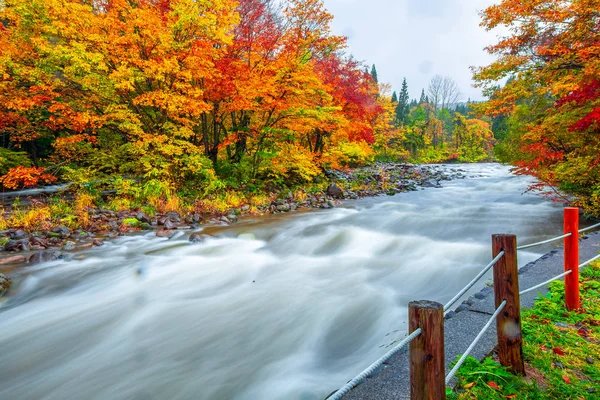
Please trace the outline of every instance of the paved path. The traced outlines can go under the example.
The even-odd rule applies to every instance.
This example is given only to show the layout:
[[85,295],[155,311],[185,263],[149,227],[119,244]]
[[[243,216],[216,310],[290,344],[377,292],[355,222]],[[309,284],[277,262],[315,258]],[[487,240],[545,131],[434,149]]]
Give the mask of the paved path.
[[[459,305],[456,311],[448,314],[445,321],[445,354],[447,371],[449,371],[449,365],[459,355],[463,353],[495,310],[494,303],[493,288],[486,287]],[[343,400],[386,400],[409,399],[409,374],[408,351],[406,347],[391,358],[377,374],[367,379],[345,396]],[[563,247],[551,251],[537,260],[522,267],[519,273],[519,286],[524,289],[547,280],[563,272]],[[600,251],[600,233],[593,233],[580,240],[580,263],[597,255]],[[490,353],[496,345],[496,331],[494,323],[475,347],[471,355],[480,360]],[[547,286],[521,296],[521,306],[527,308],[532,307],[539,292],[546,294]]]

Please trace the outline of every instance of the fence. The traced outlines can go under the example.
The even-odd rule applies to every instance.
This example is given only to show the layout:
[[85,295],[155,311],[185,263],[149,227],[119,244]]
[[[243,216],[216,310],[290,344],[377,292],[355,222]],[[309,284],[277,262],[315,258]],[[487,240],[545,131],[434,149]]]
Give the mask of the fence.
[[[409,345],[410,375],[410,400],[437,399],[446,399],[446,385],[451,382],[454,376],[472,350],[490,326],[496,321],[499,362],[515,374],[524,375],[524,366],[522,352],[522,338],[520,312],[520,296],[546,285],[555,280],[565,278],[565,306],[570,311],[580,308],[579,285],[579,269],[599,258],[600,254],[579,265],[579,234],[600,227],[599,223],[583,229],[579,229],[579,208],[569,207],[564,209],[564,234],[544,241],[518,246],[516,235],[498,234],[492,235],[493,260],[443,307],[440,303],[429,301],[415,301],[409,303],[408,317],[409,321],[409,335],[394,348],[329,397],[327,400],[339,400],[401,349]],[[444,343],[444,312],[448,312],[452,306],[492,268],[496,310],[448,374],[445,376]],[[518,279],[517,251],[557,241],[564,238],[564,272],[547,281],[520,291]]]

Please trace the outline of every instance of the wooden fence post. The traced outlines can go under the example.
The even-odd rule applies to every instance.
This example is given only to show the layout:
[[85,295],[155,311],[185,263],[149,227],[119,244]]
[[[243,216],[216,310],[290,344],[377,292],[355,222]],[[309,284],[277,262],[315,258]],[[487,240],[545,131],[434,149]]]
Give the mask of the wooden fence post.
[[493,255],[494,258],[503,250],[504,254],[494,266],[494,283],[495,303],[496,309],[506,299],[506,305],[497,318],[496,322],[498,341],[498,352],[500,363],[515,374],[524,375],[524,366],[522,348],[522,332],[521,327],[517,256],[515,235],[503,235],[492,235]]
[[564,209],[564,234],[571,233],[571,236],[564,238],[564,271],[572,270],[570,274],[565,276],[565,298],[566,308],[570,311],[580,308],[579,279],[579,243],[578,238],[579,220],[579,208],[569,207]]
[[422,333],[410,342],[410,376],[411,400],[442,400],[446,399],[445,382],[444,337],[444,310],[442,304],[426,300],[409,302],[409,332],[411,333],[421,327]]

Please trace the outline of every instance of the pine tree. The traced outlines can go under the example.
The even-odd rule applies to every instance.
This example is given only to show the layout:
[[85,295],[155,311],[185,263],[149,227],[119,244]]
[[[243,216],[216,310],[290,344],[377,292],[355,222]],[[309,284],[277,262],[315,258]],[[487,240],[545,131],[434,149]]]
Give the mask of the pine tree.
[[410,103],[410,109],[412,109],[414,107],[418,106],[418,103],[416,99],[412,99]]
[[428,100],[425,94],[425,92],[423,88],[422,91],[419,101],[418,105],[419,104],[420,105],[424,103],[428,103]]
[[397,120],[401,123],[405,123],[407,117],[410,110],[409,105],[409,96],[406,78],[404,78],[399,96],[398,97],[398,104],[396,108],[396,116]]
[[395,90],[392,94],[392,95],[391,99],[392,103],[396,103],[398,102],[398,98],[396,93]]
[[378,82],[378,77],[376,67],[374,63],[372,66],[371,73],[370,73],[373,79],[377,84]]

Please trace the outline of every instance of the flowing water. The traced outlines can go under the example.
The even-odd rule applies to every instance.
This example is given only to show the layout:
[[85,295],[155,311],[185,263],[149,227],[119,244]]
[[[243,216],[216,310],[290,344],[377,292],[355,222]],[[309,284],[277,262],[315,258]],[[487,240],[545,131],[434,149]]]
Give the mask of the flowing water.
[[[190,244],[184,235],[170,240],[151,236],[124,237],[107,245],[77,255],[77,259],[29,266],[19,271],[19,283],[0,311],[0,399],[70,399],[189,399],[248,400],[277,399],[320,400],[368,366],[406,334],[407,303],[412,300],[447,301],[491,259],[491,233],[515,233],[522,244],[561,234],[562,214],[560,206],[524,192],[530,180],[509,174],[509,168],[495,164],[447,166],[443,168],[465,170],[469,178],[442,183],[445,187],[346,202],[340,208],[265,217],[211,230],[216,237],[201,244]],[[552,246],[519,253],[521,266],[537,257]]]

